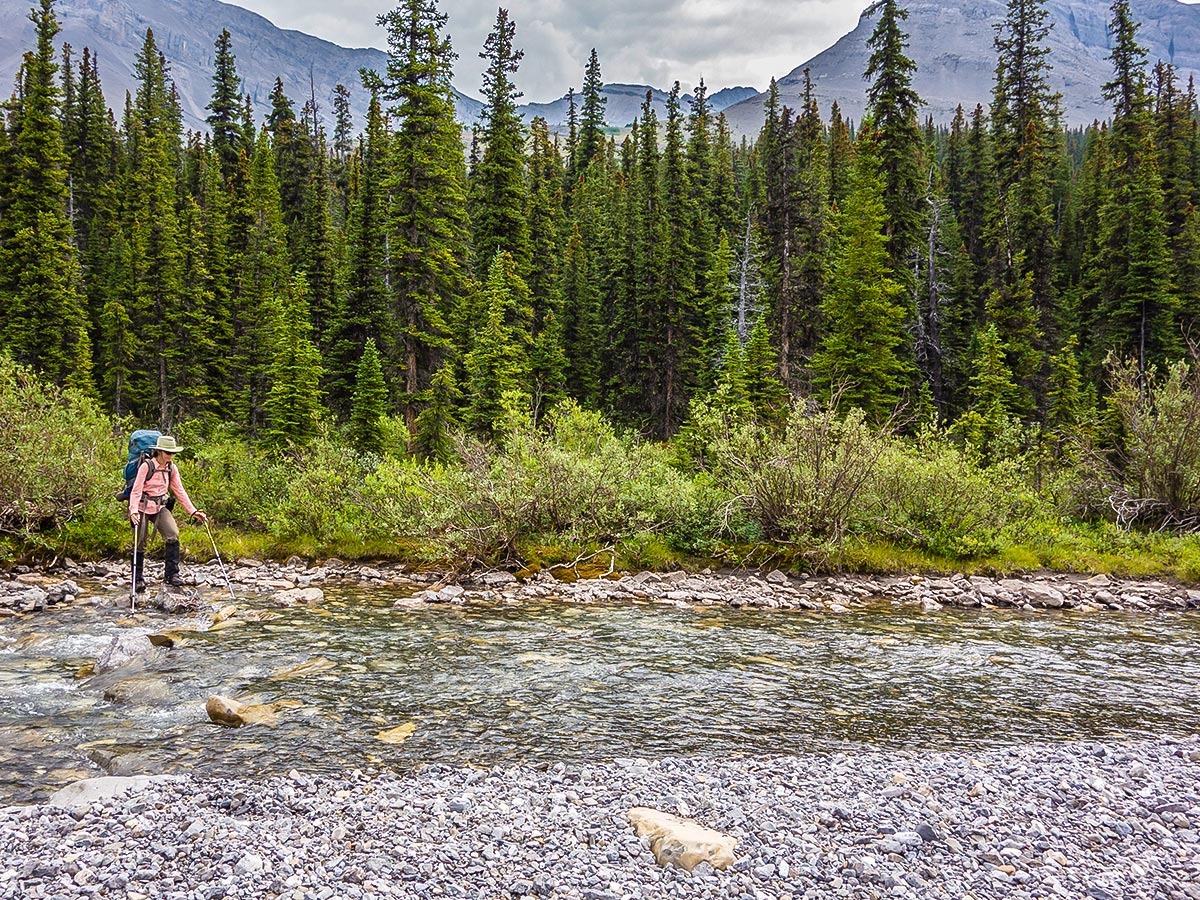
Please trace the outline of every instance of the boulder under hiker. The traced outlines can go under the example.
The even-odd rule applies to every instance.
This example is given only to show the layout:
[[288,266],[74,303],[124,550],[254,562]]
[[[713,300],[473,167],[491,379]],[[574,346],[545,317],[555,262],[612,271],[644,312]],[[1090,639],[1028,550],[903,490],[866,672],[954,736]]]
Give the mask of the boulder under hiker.
[[144,553],[148,532],[148,524],[152,521],[165,542],[165,583],[176,587],[183,584],[179,571],[180,551],[178,526],[170,509],[169,497],[173,495],[191,517],[203,523],[207,522],[207,514],[195,507],[184,488],[177,468],[173,463],[173,456],[184,449],[170,436],[163,435],[159,437],[148,460],[139,466],[129,497],[129,517],[136,531],[134,574],[134,589],[138,592],[144,591],[146,586],[143,576]]

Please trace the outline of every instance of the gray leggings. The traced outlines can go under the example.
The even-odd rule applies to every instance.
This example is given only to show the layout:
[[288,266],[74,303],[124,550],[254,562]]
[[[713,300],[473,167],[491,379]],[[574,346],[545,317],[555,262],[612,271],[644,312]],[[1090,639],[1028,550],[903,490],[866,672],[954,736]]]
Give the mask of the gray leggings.
[[146,545],[149,521],[153,520],[157,530],[166,543],[174,543],[179,541],[179,530],[172,513],[169,509],[163,507],[153,516],[143,514],[137,529],[137,546],[139,553],[144,553]]

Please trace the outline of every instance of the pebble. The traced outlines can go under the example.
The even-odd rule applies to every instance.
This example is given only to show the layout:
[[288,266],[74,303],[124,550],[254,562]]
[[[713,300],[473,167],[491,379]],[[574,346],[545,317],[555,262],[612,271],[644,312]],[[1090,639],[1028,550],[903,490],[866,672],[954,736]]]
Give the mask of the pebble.
[[[417,897],[703,898],[709,900],[994,898],[1199,899],[1200,847],[1196,831],[1167,829],[1200,807],[1200,782],[1191,756],[1200,751],[1200,737],[1140,742],[1033,744],[966,753],[873,750],[763,758],[674,758],[533,766],[464,767],[432,764],[409,772],[291,773],[258,781],[185,778],[150,782],[138,792],[95,799],[79,815],[48,805],[0,809],[0,900],[110,896],[204,900],[261,896],[312,900]],[[737,838],[736,861],[728,870],[660,868],[625,816],[635,804],[689,812],[694,821]],[[913,794],[887,799],[876,788],[903,771]],[[234,819],[228,803],[234,796],[242,800]],[[978,785],[986,785],[986,799],[970,797]],[[1138,766],[1136,789],[1127,775]]]

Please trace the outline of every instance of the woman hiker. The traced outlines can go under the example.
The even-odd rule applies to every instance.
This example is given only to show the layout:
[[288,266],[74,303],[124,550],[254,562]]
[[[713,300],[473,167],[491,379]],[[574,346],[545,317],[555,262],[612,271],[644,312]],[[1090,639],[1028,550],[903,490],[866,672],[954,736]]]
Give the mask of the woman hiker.
[[195,507],[184,488],[177,468],[172,462],[174,455],[185,449],[178,445],[173,437],[164,435],[158,438],[150,459],[140,465],[129,496],[129,517],[136,530],[135,580],[135,592],[145,591],[143,575],[144,554],[149,524],[152,520],[165,542],[165,583],[175,586],[183,585],[179,573],[180,548],[179,541],[179,530],[168,504],[168,493],[173,494],[191,517],[203,523],[207,522],[206,514]]

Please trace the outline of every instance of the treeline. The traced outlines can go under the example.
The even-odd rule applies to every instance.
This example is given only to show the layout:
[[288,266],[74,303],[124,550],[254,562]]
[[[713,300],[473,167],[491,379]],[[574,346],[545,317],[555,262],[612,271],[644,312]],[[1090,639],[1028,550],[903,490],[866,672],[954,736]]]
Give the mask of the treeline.
[[786,417],[791,396],[811,396],[885,422],[901,404],[914,419],[944,424],[985,459],[1034,434],[1058,434],[1088,419],[1104,397],[1105,373],[1118,361],[1142,375],[1186,355],[1200,311],[1200,144],[1196,91],[1163,62],[1150,69],[1126,0],[1112,3],[1112,119],[1075,132],[1061,126],[1060,98],[1050,89],[1045,0],[1011,0],[996,37],[997,67],[991,108],[960,109],[948,127],[922,121],[899,3],[879,0],[868,69],[868,112],[860,124],[818,108],[810,83],[798,111],[782,106],[773,83],[758,140],[736,142],[700,87],[686,110],[676,83],[661,122],[648,100],[626,135],[605,125],[600,64],[593,50],[565,135],[553,135],[544,119],[521,122],[513,78],[522,59],[512,21],[502,8],[485,44],[484,113],[468,136],[455,121],[451,84],[454,56],[436,0],[407,0],[379,19],[388,36],[388,70],[361,74],[370,101],[365,131],[355,134],[346,85],[336,89],[330,134],[313,98],[297,106],[277,80],[267,120],[256,123],[242,91],[228,31],[217,37],[208,133],[185,133],[169,66],[149,31],[135,67],[140,86],[116,119],[105,104],[96,57],[53,45],[58,29],[50,0],[32,12],[38,43],[24,58],[0,134],[0,350],[54,382],[97,396],[111,412],[169,428],[183,421],[223,421],[270,442],[305,442],[332,413],[360,447],[380,449],[387,415],[401,417],[411,451],[442,457],[456,428],[488,437],[515,403],[539,416],[566,397],[656,439],[674,436],[702,404],[766,423]]

